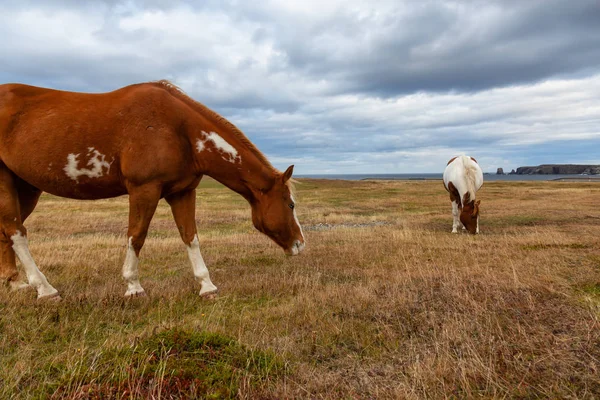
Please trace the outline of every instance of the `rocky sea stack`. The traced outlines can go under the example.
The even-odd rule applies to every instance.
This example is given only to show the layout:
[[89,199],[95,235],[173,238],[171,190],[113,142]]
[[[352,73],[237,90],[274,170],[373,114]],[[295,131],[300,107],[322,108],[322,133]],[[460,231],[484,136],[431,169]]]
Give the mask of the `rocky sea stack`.
[[587,165],[565,164],[545,164],[537,166],[526,166],[517,168],[516,174],[522,175],[545,174],[569,174],[573,175],[577,174],[588,175],[600,175],[600,165]]

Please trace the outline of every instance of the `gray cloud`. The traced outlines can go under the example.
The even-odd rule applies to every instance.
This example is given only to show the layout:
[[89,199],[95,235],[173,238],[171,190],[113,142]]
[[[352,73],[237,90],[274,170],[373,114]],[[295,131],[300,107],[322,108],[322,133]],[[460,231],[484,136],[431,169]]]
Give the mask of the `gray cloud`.
[[375,95],[390,96],[422,90],[431,91],[463,90],[470,91],[542,80],[555,75],[576,73],[600,65],[600,28],[600,8],[595,1],[568,2],[564,1],[540,1],[515,3],[489,2],[463,2],[457,3],[427,2],[423,5],[408,9],[396,9],[382,15],[374,11],[366,15],[355,12],[344,12],[330,16],[328,20],[302,26],[301,31],[286,31],[276,39],[277,45],[288,54],[293,67],[307,70],[312,76],[324,76],[336,83],[335,92],[367,92]]

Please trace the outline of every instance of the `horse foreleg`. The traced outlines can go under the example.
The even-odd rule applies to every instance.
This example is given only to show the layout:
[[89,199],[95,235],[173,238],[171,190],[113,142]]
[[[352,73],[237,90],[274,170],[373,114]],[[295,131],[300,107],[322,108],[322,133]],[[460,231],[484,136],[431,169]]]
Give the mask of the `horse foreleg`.
[[129,188],[129,216],[128,239],[128,248],[122,272],[123,277],[127,283],[127,290],[124,297],[143,295],[146,293],[140,283],[138,274],[139,254],[144,244],[150,222],[157,207],[161,191],[160,187],[154,185],[148,186],[133,187]]
[[460,224],[458,203],[454,201],[452,201],[452,212],[453,218],[452,233],[458,233],[458,228]]
[[[57,290],[49,284],[45,276],[38,268],[29,250],[26,230],[22,222],[31,212],[37,203],[40,194],[39,190],[30,187],[30,192],[24,191],[22,193],[18,191],[20,181],[3,164],[0,168],[0,217],[2,238],[0,242],[3,274],[11,281],[18,276],[15,263],[15,253],[21,262],[25,271],[29,284],[37,290],[38,299],[47,298],[59,298]],[[12,286],[17,288],[23,284],[13,281]]]
[[209,272],[201,254],[197,233],[195,221],[195,214],[196,190],[190,190],[174,194],[165,198],[171,207],[174,218],[182,239],[187,248],[188,256],[191,263],[195,278],[201,285],[200,296],[210,297],[217,293],[217,288],[210,279]]

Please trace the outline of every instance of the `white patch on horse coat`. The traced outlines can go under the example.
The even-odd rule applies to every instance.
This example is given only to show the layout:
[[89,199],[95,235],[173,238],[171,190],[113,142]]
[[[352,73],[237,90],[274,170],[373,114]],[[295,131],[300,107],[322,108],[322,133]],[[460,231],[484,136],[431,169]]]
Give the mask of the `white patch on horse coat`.
[[20,231],[18,231],[10,237],[13,243],[12,247],[21,262],[26,274],[29,284],[36,289],[38,295],[38,299],[40,298],[57,295],[58,291],[51,285],[50,285],[45,276],[38,268],[29,250],[28,241],[26,236],[22,235]]
[[197,151],[199,152],[203,151],[206,147],[207,142],[211,142],[214,147],[223,154],[223,159],[232,163],[241,162],[241,156],[238,155],[238,151],[229,143],[219,135],[215,132],[208,132],[202,131],[203,136],[204,134],[204,139],[197,139],[196,146]]
[[128,241],[128,247],[125,260],[123,267],[122,273],[123,277],[127,283],[128,287],[125,296],[127,297],[145,293],[139,281],[138,268],[139,260],[137,256],[133,247],[132,242],[133,237],[130,237]]
[[217,291],[217,287],[212,283],[209,276],[209,272],[203,259],[200,252],[199,240],[197,235],[195,235],[193,240],[187,248],[189,258],[192,265],[193,271],[195,278],[201,285],[201,289],[199,293],[201,295]]
[[[67,156],[67,163],[63,170],[64,170],[67,176],[68,176],[76,182],[78,182],[78,176],[86,176],[90,178],[98,178],[109,172],[112,162],[110,163],[105,160],[106,156],[102,154],[97,150],[89,146],[87,155],[89,159],[86,166],[91,166],[91,168],[84,168],[78,169],[78,165],[79,161],[76,159],[81,155],[72,153]],[[106,168],[106,172],[104,172],[104,168]]]
[[203,141],[199,139],[197,139],[196,144],[196,149],[198,153],[202,152],[204,150],[205,146]]

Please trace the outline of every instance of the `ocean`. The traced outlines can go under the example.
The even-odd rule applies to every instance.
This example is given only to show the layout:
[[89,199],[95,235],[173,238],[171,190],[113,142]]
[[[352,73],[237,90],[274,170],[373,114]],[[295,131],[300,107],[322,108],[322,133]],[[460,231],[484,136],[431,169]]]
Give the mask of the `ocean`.
[[[294,177],[301,178],[352,180],[378,179],[385,180],[441,180],[443,173],[416,173],[414,174],[318,174],[296,175]],[[494,173],[486,173],[484,176],[484,181],[541,181],[564,180],[590,181],[595,182],[600,182],[600,175],[515,175],[498,175]]]

